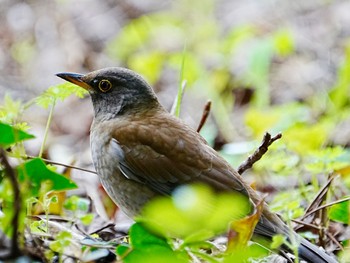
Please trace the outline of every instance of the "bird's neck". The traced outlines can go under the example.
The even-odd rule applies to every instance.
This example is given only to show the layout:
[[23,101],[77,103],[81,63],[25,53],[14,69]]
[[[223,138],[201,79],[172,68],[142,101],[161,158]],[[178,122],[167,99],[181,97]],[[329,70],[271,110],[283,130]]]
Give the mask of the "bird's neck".
[[100,122],[109,121],[114,119],[123,118],[130,116],[141,116],[144,114],[150,114],[155,111],[155,113],[165,111],[165,110],[157,100],[139,101],[136,103],[130,104],[130,99],[127,100],[123,98],[120,98],[117,104],[115,101],[111,102],[106,101],[105,103],[101,104],[102,103],[97,104],[93,103],[94,109],[94,118],[95,122]]

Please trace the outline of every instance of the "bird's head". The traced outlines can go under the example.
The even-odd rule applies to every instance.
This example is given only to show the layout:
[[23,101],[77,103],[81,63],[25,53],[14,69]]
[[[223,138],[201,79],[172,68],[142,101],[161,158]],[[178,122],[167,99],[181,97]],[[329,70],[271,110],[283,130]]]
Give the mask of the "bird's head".
[[139,75],[132,71],[124,68],[112,67],[91,72],[84,75],[76,73],[58,73],[57,76],[81,87],[88,91],[92,99],[95,114],[95,118],[102,119],[108,119],[127,114],[133,114],[158,107],[160,106],[156,96],[149,84]]

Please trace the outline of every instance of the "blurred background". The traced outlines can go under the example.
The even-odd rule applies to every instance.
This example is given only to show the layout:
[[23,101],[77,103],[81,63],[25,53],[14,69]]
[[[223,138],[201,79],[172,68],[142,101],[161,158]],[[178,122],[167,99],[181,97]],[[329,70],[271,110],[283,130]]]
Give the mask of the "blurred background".
[[[32,1],[0,0],[0,102],[7,116],[18,109],[18,101],[26,106],[22,118],[30,127],[29,132],[36,135],[36,139],[27,143],[28,154],[37,155],[42,142],[50,107],[41,107],[31,102],[47,89],[63,82],[54,74],[67,71],[83,73],[106,67],[117,66],[127,67],[141,74],[154,88],[165,107],[170,109],[182,83],[186,82],[180,117],[193,127],[198,127],[206,100],[212,100],[212,110],[208,121],[200,133],[236,167],[258,146],[265,131],[270,131],[273,135],[281,131],[285,137],[276,149],[255,168],[262,190],[281,187],[298,182],[296,174],[308,175],[321,172],[313,166],[305,173],[303,160],[308,164],[315,162],[299,156],[328,145],[348,146],[350,121],[349,104],[350,60],[350,0],[297,0],[293,1],[273,0],[220,0],[164,1],[148,0],[136,1],[60,0],[52,1],[40,0]],[[72,96],[62,101],[56,101],[44,156],[58,162],[72,163],[92,169],[89,145],[89,130],[92,119],[92,108],[89,98],[82,99]],[[82,172],[75,172],[78,183],[92,177]],[[287,175],[280,180],[270,181],[277,175]],[[340,151],[339,155],[343,157],[349,152]]]

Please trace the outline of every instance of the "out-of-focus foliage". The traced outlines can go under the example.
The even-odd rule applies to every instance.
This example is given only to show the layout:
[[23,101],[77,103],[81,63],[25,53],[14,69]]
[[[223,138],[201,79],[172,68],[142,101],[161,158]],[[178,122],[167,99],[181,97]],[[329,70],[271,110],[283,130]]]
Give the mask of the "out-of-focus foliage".
[[[238,194],[231,193],[219,194],[215,193],[208,186],[200,185],[180,186],[171,197],[161,197],[151,202],[146,206],[135,224],[131,227],[129,235],[130,240],[128,244],[122,244],[117,247],[117,254],[127,263],[139,262],[143,258],[148,262],[164,262],[164,260],[171,262],[192,262],[194,256],[207,262],[217,262],[221,259],[225,262],[244,262],[249,259],[266,256],[268,252],[260,246],[254,245],[247,245],[262,208],[257,207],[257,212],[252,211],[252,206],[248,199]],[[229,245],[225,253],[218,251],[214,244],[206,241],[229,230],[235,232],[229,239]],[[203,249],[211,250],[211,253],[203,253]]]
[[[184,1],[173,2],[174,7],[171,12],[167,11],[162,11],[135,19],[125,26],[119,35],[108,45],[107,52],[116,59],[123,62],[126,66],[142,74],[151,84],[155,84],[160,78],[163,68],[170,68],[178,71],[181,78],[177,81],[186,80],[188,88],[194,88],[213,100],[213,112],[223,134],[227,139],[231,139],[234,132],[234,128],[229,120],[229,115],[234,104],[232,93],[227,89],[233,89],[239,85],[255,88],[255,93],[253,102],[257,107],[269,106],[269,72],[270,64],[274,56],[286,56],[294,52],[294,42],[292,32],[286,28],[263,37],[259,36],[258,30],[252,25],[234,27],[230,30],[223,30],[217,22],[213,12],[214,1],[210,0],[203,1],[192,1],[190,5]],[[231,69],[231,61],[238,47],[244,45],[249,41],[254,43],[248,59],[248,65],[245,72],[238,77]],[[196,11],[195,15],[187,16],[194,7]],[[183,52],[185,46],[186,52]]]
[[[160,233],[164,236],[186,238],[187,242],[193,242],[206,240],[220,233],[224,232],[231,221],[241,219],[253,211],[248,199],[240,194],[230,193],[226,193],[218,194],[213,192],[208,186],[200,185],[195,186],[187,186],[179,187],[174,193],[173,198],[162,197],[152,202],[144,208],[141,218],[142,222],[155,232]],[[161,208],[162,213],[159,212]]]
[[[336,81],[324,90],[318,90],[316,95],[300,99],[296,102],[286,103],[282,100],[275,103],[271,88],[272,65],[281,65],[290,58],[297,59],[303,48],[296,43],[295,28],[289,27],[288,23],[267,28],[258,24],[246,23],[222,26],[215,12],[216,2],[212,0],[201,0],[189,1],[172,1],[172,8],[142,15],[128,21],[101,53],[138,72],[157,88],[168,81],[163,79],[167,71],[176,72],[179,76],[173,85],[179,87],[178,100],[174,107],[176,116],[180,113],[183,86],[193,91],[212,100],[214,119],[218,129],[210,127],[202,132],[212,145],[218,132],[229,142],[234,136],[240,134],[247,149],[241,149],[234,155],[223,147],[222,154],[233,164],[245,158],[259,142],[264,132],[268,131],[272,134],[283,132],[283,138],[272,145],[260,161],[255,164],[251,173],[258,185],[272,195],[271,210],[280,214],[290,225],[292,220],[300,218],[330,175],[338,174],[325,199],[330,202],[343,196],[348,196],[350,184],[350,159],[349,142],[339,145],[334,144],[334,136],[340,123],[350,120],[350,44],[345,42],[341,61],[336,71]],[[247,239],[235,245],[243,250],[227,251],[214,242],[206,241],[229,228],[233,230],[243,229],[243,235],[250,236],[254,224],[248,224],[245,219],[256,215],[246,201],[236,196],[214,194],[211,190],[201,186],[179,188],[173,197],[157,199],[146,208],[138,223],[132,226],[129,237],[122,240],[122,244],[101,241],[98,234],[89,235],[87,239],[77,241],[72,226],[78,224],[86,226],[94,222],[90,200],[76,196],[66,197],[61,191],[77,187],[68,176],[59,174],[41,159],[47,147],[46,140],[58,102],[63,101],[72,94],[82,98],[86,93],[81,89],[68,83],[53,86],[33,100],[22,102],[6,95],[0,110],[0,146],[7,150],[9,156],[16,157],[13,168],[18,178],[23,200],[19,233],[25,240],[24,230],[28,225],[31,233],[40,237],[43,244],[49,243],[46,256],[49,260],[58,255],[61,261],[66,255],[90,262],[92,252],[115,250],[119,260],[125,262],[189,262],[193,261],[218,262],[248,262],[268,254],[267,250],[254,244],[246,244]],[[47,123],[38,159],[27,160],[23,140],[31,139],[31,123],[24,122],[22,115],[34,104],[46,109],[51,108]],[[0,229],[9,237],[11,233],[14,210],[13,187],[5,173],[4,168],[0,166]],[[25,35],[17,42],[12,44],[9,53],[16,63],[26,68],[38,52],[40,22],[34,30],[37,38]],[[330,207],[320,225],[323,230],[328,226],[328,220],[341,223],[344,228],[349,225],[349,203],[345,201]],[[51,221],[50,214],[68,217],[67,228],[61,227],[58,232],[51,229],[56,222]],[[252,91],[252,96],[243,105],[235,105],[236,91]],[[78,59],[78,64],[86,69],[95,66],[98,59],[93,55]],[[274,249],[286,244],[292,246],[282,236],[275,236],[270,248]],[[234,60],[243,50],[244,66],[236,67]],[[237,114],[245,119],[245,128],[231,121]],[[74,29],[65,16],[59,32],[66,27]],[[344,249],[343,262],[349,261],[349,249]],[[71,60],[72,55],[76,50],[67,48],[67,60]],[[236,229],[229,223],[232,218],[240,220]],[[82,49],[85,53],[94,54],[95,48]],[[344,234],[342,242],[347,246],[350,238]],[[309,232],[309,236],[317,242],[318,236]],[[72,34],[77,37],[80,31],[76,27]],[[299,89],[309,89],[306,84]]]

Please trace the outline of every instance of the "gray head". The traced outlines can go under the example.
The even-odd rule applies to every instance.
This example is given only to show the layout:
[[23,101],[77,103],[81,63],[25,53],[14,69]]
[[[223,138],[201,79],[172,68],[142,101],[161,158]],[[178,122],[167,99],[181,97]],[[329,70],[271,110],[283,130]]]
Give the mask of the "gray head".
[[122,115],[140,112],[149,109],[160,107],[156,96],[154,92],[147,82],[139,75],[132,71],[124,68],[112,67],[94,71],[84,75],[75,73],[60,73],[56,75],[85,89],[88,91],[92,99],[95,114],[95,118],[102,119],[110,119]]

